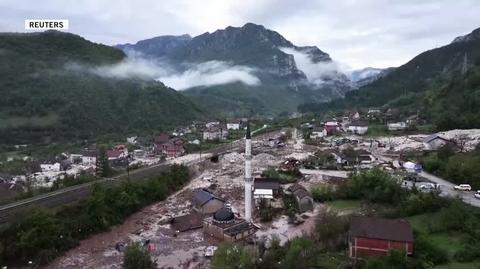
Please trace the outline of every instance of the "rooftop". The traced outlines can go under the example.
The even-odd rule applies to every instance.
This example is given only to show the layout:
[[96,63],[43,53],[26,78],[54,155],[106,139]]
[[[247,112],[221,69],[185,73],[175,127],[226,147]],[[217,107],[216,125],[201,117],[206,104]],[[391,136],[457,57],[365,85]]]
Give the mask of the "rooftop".
[[255,178],[254,183],[254,189],[280,189],[280,184],[277,178]]
[[210,192],[204,189],[198,189],[194,191],[193,192],[193,199],[192,197],[193,203],[197,206],[202,206],[209,201],[213,199],[223,200],[215,196]]
[[409,222],[405,220],[393,219],[387,219],[371,217],[354,217],[351,222],[350,229],[352,237],[361,237],[386,240],[399,241],[413,242],[413,234],[412,229]]

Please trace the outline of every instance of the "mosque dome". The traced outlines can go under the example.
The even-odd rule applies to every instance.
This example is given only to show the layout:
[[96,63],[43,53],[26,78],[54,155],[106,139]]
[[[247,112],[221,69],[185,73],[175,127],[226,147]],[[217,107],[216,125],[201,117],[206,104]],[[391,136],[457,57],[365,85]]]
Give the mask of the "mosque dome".
[[235,218],[234,214],[231,209],[226,207],[222,207],[214,213],[213,218],[214,221],[218,223],[229,223],[233,222]]

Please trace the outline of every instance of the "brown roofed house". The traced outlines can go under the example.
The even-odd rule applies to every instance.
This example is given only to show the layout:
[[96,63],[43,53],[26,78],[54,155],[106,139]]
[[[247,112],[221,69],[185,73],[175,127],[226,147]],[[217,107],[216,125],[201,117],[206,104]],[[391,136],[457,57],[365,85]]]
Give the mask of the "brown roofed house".
[[193,191],[192,203],[193,205],[194,210],[203,214],[207,215],[215,213],[218,210],[224,206],[225,201],[222,199],[217,197],[207,190],[205,189],[198,189]]
[[391,219],[387,219],[375,217],[354,217],[351,221],[350,228],[349,251],[351,259],[360,259],[375,256],[383,256],[387,255],[389,250],[394,249],[404,251],[408,255],[413,255],[413,233],[409,222],[405,220]]
[[185,215],[174,217],[170,220],[171,228],[176,231],[181,232],[182,232],[193,229],[202,228],[203,224],[203,213],[193,212],[186,215]]

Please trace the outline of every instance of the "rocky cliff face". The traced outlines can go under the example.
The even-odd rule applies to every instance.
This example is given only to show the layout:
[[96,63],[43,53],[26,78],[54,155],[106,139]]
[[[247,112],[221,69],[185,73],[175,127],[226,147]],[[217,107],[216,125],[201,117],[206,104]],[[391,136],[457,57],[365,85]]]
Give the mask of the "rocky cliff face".
[[[133,51],[138,52],[148,57],[154,57],[173,65],[178,69],[184,71],[186,67],[210,61],[218,61],[227,62],[233,65],[247,66],[255,70],[254,74],[258,77],[262,84],[254,86],[260,90],[271,92],[271,96],[284,101],[280,107],[269,104],[263,104],[270,107],[265,111],[289,111],[296,110],[296,106],[304,102],[313,100],[323,102],[336,98],[343,97],[345,93],[353,89],[352,85],[347,76],[338,70],[332,70],[334,63],[328,54],[322,51],[317,46],[296,46],[277,32],[267,29],[264,26],[248,23],[241,27],[229,27],[210,33],[205,33],[192,38],[187,35],[173,37],[169,36],[163,36],[141,41],[133,45],[128,44],[116,46],[129,53]],[[264,101],[253,90],[248,97],[252,103]],[[206,87],[201,90],[195,89],[194,93],[212,94],[210,88]],[[329,72],[322,73],[323,65],[329,65]],[[223,96],[228,93],[230,86],[225,84]],[[187,89],[186,94],[192,94]],[[219,98],[213,95],[211,99]],[[205,99],[200,102],[205,103]]]
[[134,44],[125,44],[114,46],[126,52],[127,54],[135,52],[140,52],[150,56],[161,57],[169,54],[175,48],[183,46],[192,39],[190,35],[186,34],[185,35],[175,36],[170,35],[164,36],[160,36],[145,40],[139,41]]

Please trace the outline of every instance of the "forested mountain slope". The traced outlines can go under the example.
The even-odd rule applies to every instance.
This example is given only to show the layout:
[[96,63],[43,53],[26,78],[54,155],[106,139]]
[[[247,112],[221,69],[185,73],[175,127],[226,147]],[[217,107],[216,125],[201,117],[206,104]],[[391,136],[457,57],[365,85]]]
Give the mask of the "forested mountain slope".
[[122,51],[111,47],[90,42],[76,35],[53,31],[23,34],[9,33],[0,33],[0,144],[16,144],[47,143],[51,141],[82,139],[111,134],[135,134],[160,129],[165,129],[192,120],[203,113],[186,97],[158,82],[136,78],[126,78],[108,77],[94,71],[97,66],[107,66],[121,62],[126,56]]

